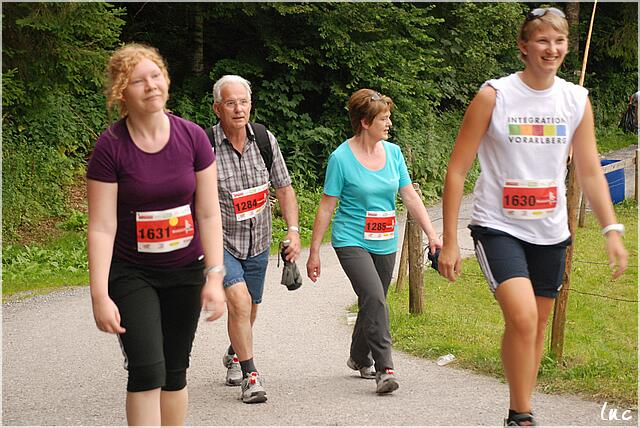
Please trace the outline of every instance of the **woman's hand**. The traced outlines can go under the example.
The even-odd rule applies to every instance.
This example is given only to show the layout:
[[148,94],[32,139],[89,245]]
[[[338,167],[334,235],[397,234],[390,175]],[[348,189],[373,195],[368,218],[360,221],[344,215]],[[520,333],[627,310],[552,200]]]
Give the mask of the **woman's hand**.
[[98,298],[92,298],[92,306],[94,318],[97,328],[101,331],[116,334],[121,334],[126,332],[126,329],[121,326],[121,320],[118,308],[109,296],[105,296]]
[[441,275],[446,278],[451,282],[455,282],[460,275],[461,261],[461,257],[459,248],[457,244],[447,244],[442,246],[440,255],[438,261],[438,269]]
[[435,253],[437,249],[441,249],[442,247],[442,242],[440,238],[436,235],[435,234],[431,236],[428,236],[428,240],[429,244],[430,254],[434,254]]
[[201,300],[202,308],[207,314],[206,321],[214,321],[220,318],[224,314],[226,306],[226,297],[222,283],[223,275],[219,272],[210,272],[207,276],[201,294]]
[[605,248],[607,252],[609,261],[609,265],[613,272],[612,277],[614,280],[620,277],[626,269],[628,262],[628,253],[623,244],[622,238],[618,232],[613,231],[606,234]]
[[319,253],[315,252],[310,252],[306,265],[307,269],[307,275],[311,281],[315,283],[319,277],[321,272],[321,265],[320,260]]

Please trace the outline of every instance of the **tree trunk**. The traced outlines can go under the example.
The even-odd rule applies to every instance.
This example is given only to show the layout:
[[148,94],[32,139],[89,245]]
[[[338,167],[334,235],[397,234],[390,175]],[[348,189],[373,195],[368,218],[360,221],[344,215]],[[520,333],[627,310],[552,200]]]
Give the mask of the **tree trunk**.
[[204,16],[201,3],[194,3],[194,21],[193,44],[193,55],[192,72],[196,75],[202,75],[204,71]]
[[579,21],[580,5],[579,1],[571,1],[566,3],[565,10],[566,15],[569,27],[569,52],[568,57],[569,61],[568,64],[573,69],[575,74],[579,76],[580,70],[580,57],[581,59],[580,50],[580,34]]

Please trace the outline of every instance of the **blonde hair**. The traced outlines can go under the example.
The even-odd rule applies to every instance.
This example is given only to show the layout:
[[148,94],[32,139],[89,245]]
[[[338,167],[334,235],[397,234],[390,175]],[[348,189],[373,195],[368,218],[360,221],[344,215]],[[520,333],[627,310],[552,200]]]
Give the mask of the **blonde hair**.
[[[534,32],[541,28],[541,27],[548,26],[568,37],[569,35],[569,27],[568,22],[565,17],[560,16],[555,13],[548,11],[541,16],[532,17],[527,16],[521,27],[518,37],[518,42],[526,43]],[[526,56],[519,52],[518,58],[523,62],[526,63]]]
[[156,48],[148,45],[136,43],[129,43],[117,49],[111,56],[106,67],[106,75],[107,77],[105,87],[106,103],[109,116],[110,115],[112,107],[117,104],[119,108],[119,114],[121,118],[126,116],[128,113],[123,97],[123,92],[128,85],[130,76],[136,66],[144,59],[148,59],[155,63],[160,69],[169,87],[170,81],[167,68],[165,61]]
[[348,108],[351,125],[355,135],[359,135],[362,131],[362,126],[361,121],[363,120],[367,123],[372,123],[376,116],[382,112],[389,112],[393,109],[394,104],[391,98],[371,89],[363,88],[353,93],[349,99],[348,104]]

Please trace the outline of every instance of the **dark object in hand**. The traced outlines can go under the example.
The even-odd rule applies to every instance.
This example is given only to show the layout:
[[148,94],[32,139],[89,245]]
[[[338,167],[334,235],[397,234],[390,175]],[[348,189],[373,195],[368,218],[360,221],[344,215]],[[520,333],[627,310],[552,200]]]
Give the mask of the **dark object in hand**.
[[281,245],[280,256],[284,264],[282,273],[281,284],[286,286],[289,291],[293,291],[299,288],[302,284],[302,278],[296,263],[294,262],[287,261],[285,251],[287,246],[283,244]]
[[435,253],[433,254],[432,255],[430,251],[428,251],[427,256],[428,258],[431,262],[431,267],[437,271],[435,272],[439,272],[438,269],[438,260],[440,253],[440,249],[436,249]]

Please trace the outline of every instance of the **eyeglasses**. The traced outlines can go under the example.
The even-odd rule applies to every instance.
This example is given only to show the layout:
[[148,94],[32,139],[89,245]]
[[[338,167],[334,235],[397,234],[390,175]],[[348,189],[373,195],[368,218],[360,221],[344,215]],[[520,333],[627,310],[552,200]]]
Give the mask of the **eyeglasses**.
[[231,100],[222,102],[223,106],[228,109],[230,110],[235,109],[238,105],[241,107],[246,107],[250,105],[251,101],[247,99],[241,99],[239,100]]
[[557,8],[553,7],[547,8],[537,8],[532,10],[527,16],[526,21],[530,21],[537,18],[541,18],[543,16],[548,12],[560,17],[566,19],[566,16],[563,11]]
[[381,101],[382,99],[382,94],[381,94],[378,92],[374,92],[374,93],[370,98],[371,101]]

